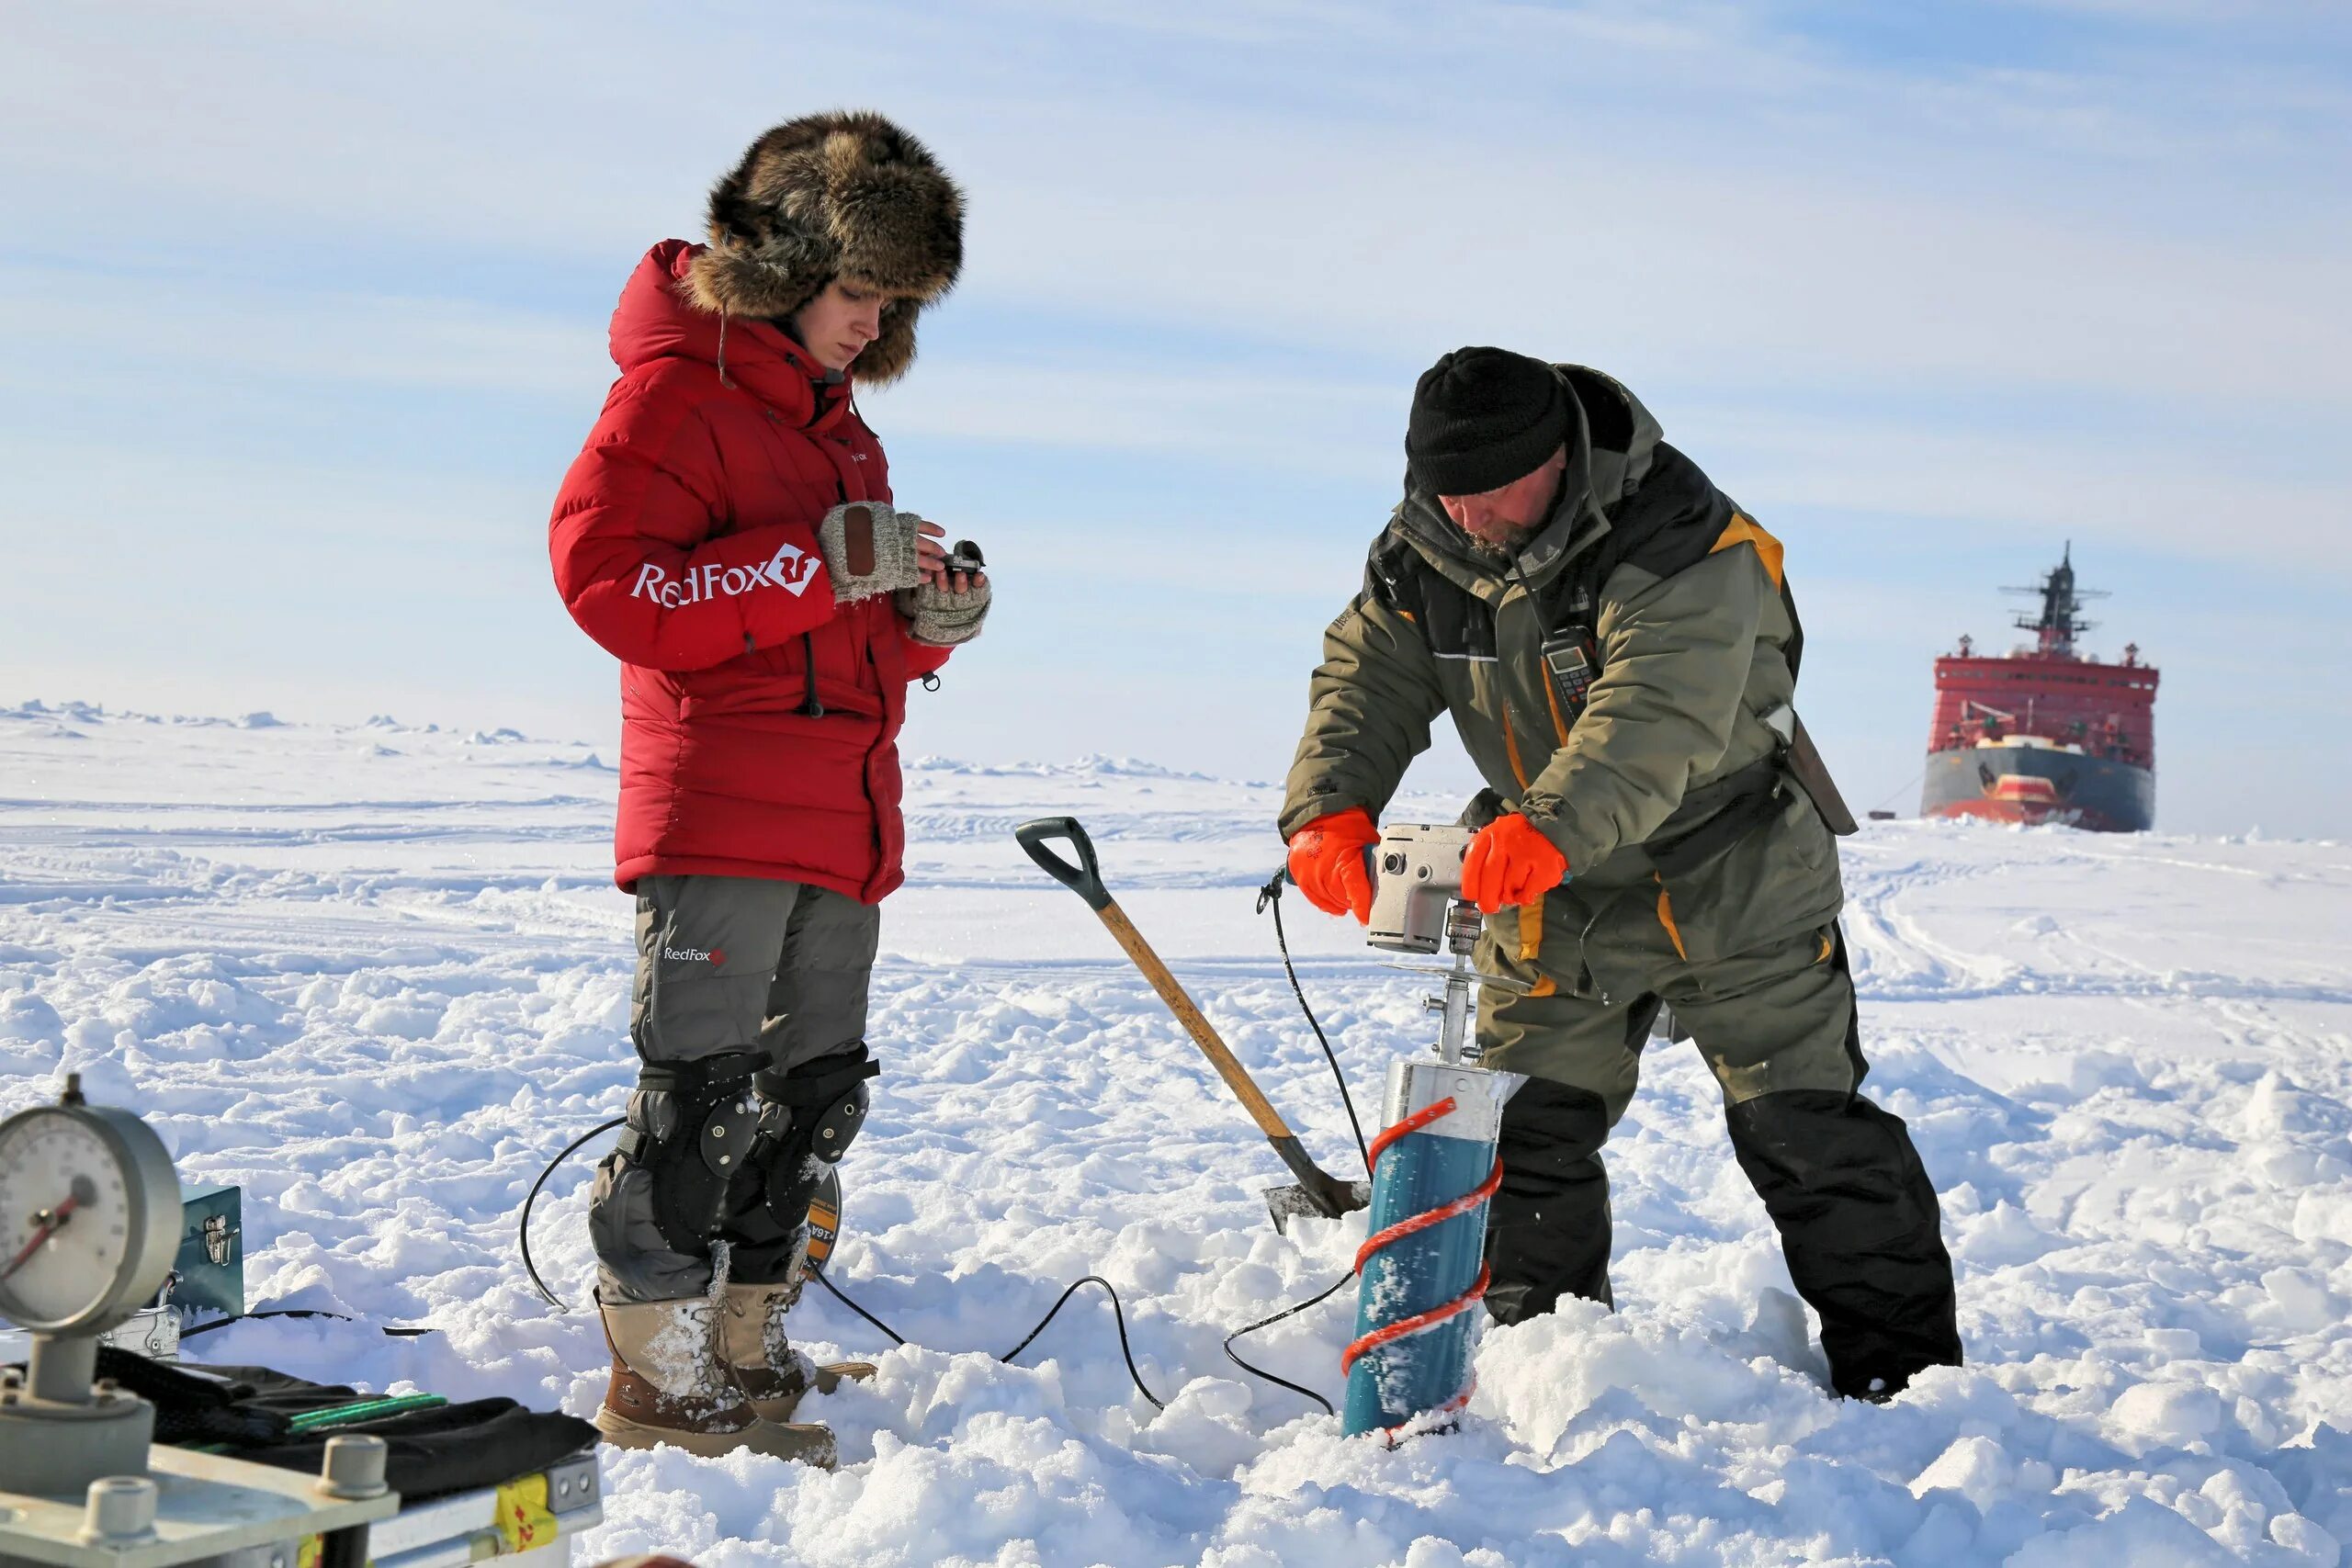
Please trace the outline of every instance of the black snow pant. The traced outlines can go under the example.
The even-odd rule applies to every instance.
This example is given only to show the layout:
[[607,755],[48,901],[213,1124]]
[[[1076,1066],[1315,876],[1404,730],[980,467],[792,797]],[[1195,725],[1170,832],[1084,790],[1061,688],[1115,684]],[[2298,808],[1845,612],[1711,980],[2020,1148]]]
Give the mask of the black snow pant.
[[[599,1165],[589,1218],[603,1300],[625,1302],[673,1300],[707,1293],[714,1276],[712,1242],[727,1243],[730,1280],[771,1284],[789,1278],[798,1260],[804,1225],[777,1219],[766,1199],[775,1171],[735,1165],[735,1147],[708,1129],[727,1122],[729,1109],[754,1101],[753,1074],[765,1074],[763,1091],[819,1102],[870,1077],[865,1037],[871,973],[878,939],[878,909],[828,888],[764,879],[684,875],[643,877],[638,884],[637,971],[630,1033],[642,1065],[619,1148]],[[677,1215],[714,1193],[718,1224],[707,1237],[684,1235]],[[790,1145],[778,1154],[800,1170],[806,1151]],[[740,1115],[731,1122],[740,1146],[745,1127]]]
[[1822,1345],[1838,1393],[1868,1398],[1899,1390],[1921,1368],[1962,1362],[1951,1263],[1940,1236],[1939,1200],[1903,1122],[1857,1092],[1867,1068],[1842,936],[1833,929],[1709,964],[1664,964],[1644,975],[1655,988],[1612,1000],[1595,996],[1515,997],[1489,990],[1480,1016],[1487,1066],[1532,1075],[1505,1106],[1499,1153],[1505,1174],[1489,1215],[1487,1311],[1507,1324],[1551,1311],[1563,1293],[1609,1303],[1610,1190],[1599,1151],[1633,1095],[1639,1056],[1664,998],[1689,1029],[1724,1089],[1732,1149],[1780,1233],[1793,1284],[1820,1319]]

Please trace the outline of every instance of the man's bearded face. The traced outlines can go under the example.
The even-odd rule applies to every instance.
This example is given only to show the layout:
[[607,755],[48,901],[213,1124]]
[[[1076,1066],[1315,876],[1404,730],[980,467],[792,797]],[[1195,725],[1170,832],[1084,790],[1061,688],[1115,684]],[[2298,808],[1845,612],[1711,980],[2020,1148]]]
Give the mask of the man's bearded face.
[[1532,471],[1498,489],[1469,495],[1439,495],[1437,499],[1445,514],[1476,547],[1498,557],[1518,547],[1548,516],[1556,501],[1566,466],[1565,446]]

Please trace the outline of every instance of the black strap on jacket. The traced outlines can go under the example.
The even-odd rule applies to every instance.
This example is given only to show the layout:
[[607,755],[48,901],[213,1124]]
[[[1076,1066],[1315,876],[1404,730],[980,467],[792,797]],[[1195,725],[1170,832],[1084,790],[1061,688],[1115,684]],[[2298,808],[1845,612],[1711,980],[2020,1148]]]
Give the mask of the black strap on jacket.
[[1680,805],[1641,846],[1661,874],[1679,877],[1701,866],[1770,820],[1783,808],[1789,783],[1780,754],[1775,752],[1688,794]]

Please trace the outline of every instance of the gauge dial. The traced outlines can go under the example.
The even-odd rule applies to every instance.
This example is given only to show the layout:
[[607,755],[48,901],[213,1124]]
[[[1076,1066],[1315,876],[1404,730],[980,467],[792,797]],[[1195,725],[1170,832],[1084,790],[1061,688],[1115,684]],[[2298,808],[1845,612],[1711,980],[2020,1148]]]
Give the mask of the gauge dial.
[[124,1111],[67,1104],[37,1108],[0,1122],[0,1317],[41,1331],[98,1332],[145,1304],[162,1286],[176,1254],[180,1220],[179,1187],[167,1153],[152,1130]]

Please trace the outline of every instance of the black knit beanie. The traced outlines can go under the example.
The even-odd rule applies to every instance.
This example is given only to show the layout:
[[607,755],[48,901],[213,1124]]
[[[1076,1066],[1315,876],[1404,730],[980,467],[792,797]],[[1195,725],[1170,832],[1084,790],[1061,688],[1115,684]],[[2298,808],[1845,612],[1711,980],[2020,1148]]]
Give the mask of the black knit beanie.
[[1416,383],[1406,441],[1409,475],[1417,487],[1442,495],[1468,495],[1498,489],[1533,471],[1567,440],[1570,420],[1561,379],[1545,362],[1491,347],[1464,347],[1442,356]]

